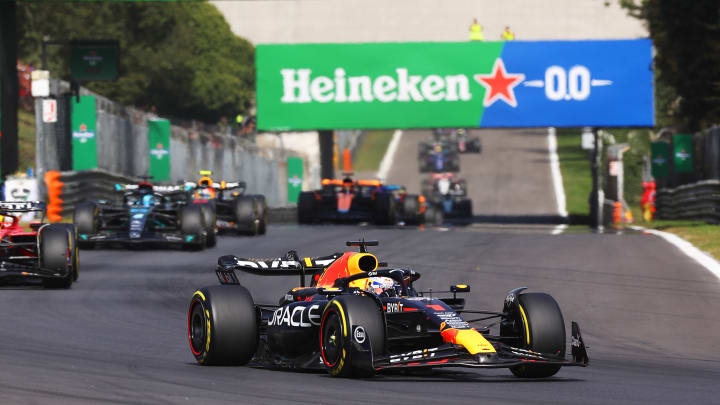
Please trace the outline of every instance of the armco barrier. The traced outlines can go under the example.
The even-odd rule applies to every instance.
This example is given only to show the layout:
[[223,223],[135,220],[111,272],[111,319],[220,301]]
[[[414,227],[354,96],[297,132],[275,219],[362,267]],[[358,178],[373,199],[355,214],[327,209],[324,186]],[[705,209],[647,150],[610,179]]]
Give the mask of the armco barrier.
[[[116,192],[115,184],[131,184],[139,181],[141,179],[117,175],[101,169],[95,169],[86,171],[48,172],[45,176],[45,180],[48,191],[48,218],[53,222],[61,221],[62,217],[70,218],[77,203],[86,200],[95,200],[102,199],[119,202],[120,193]],[[297,211],[295,204],[277,207],[269,207],[268,220],[271,223],[296,223]]]
[[657,191],[656,198],[657,218],[662,219],[676,220],[678,219],[699,220],[711,223],[720,223],[720,180],[705,180],[694,183],[685,185],[672,189],[661,189]]

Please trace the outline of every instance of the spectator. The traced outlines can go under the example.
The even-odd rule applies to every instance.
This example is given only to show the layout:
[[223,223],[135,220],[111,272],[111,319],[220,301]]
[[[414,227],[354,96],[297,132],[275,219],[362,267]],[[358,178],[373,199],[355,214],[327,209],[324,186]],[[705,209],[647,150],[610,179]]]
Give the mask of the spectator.
[[470,27],[470,31],[469,40],[472,41],[484,41],[484,37],[482,31],[482,27],[478,22],[476,18],[472,20],[474,21]]
[[515,35],[513,31],[511,31],[509,26],[506,26],[504,31],[501,34],[501,39],[505,41],[511,41],[515,39]]

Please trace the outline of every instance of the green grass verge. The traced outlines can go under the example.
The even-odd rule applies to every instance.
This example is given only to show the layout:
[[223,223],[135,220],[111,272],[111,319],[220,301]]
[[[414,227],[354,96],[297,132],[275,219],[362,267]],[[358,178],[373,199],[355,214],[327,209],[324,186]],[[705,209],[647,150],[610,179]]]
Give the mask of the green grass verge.
[[367,132],[363,138],[362,143],[357,151],[355,155],[355,160],[353,163],[353,169],[355,172],[368,171],[377,171],[388,147],[393,135],[394,131],[390,130],[373,130]]
[[581,148],[581,137],[579,129],[557,129],[557,150],[566,198],[566,205],[568,213],[572,216],[585,216],[589,215],[589,197],[592,187],[591,171],[588,152]]
[[34,113],[21,109],[18,112],[18,126],[19,148],[19,170],[25,172],[28,167],[35,167],[36,143],[36,135],[35,118]]
[[677,220],[657,220],[650,222],[639,221],[637,224],[646,228],[659,230],[672,233],[686,240],[699,249],[708,253],[716,259],[720,259],[720,226],[706,223],[699,221]]

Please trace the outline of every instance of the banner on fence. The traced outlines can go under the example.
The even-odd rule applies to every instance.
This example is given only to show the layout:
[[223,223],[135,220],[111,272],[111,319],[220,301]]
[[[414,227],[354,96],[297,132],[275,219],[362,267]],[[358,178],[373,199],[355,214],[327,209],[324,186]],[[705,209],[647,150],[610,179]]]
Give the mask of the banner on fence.
[[97,158],[97,143],[96,130],[97,126],[96,113],[96,100],[94,95],[84,95],[79,97],[79,103],[74,96],[71,102],[72,156],[72,167],[74,171],[83,170],[94,169],[98,167]]
[[318,44],[276,44],[258,45],[256,53],[258,127],[262,130],[465,127],[562,127],[585,126],[605,127],[654,126],[652,56],[650,39],[631,40],[577,41],[510,41],[506,42]]
[[170,181],[170,171],[171,167],[170,152],[170,121],[163,119],[153,119],[148,121],[148,128],[149,166],[149,175],[152,176],[152,181]]
[[287,186],[288,194],[288,202],[293,203],[297,203],[300,194],[302,190],[303,178],[303,160],[298,157],[288,157],[287,162],[287,170],[288,182]]
[[677,173],[693,173],[693,134],[675,134],[673,137],[673,147],[674,151],[673,160],[673,171]]
[[669,174],[669,144],[665,142],[653,142],[651,145],[651,173],[654,178],[665,177]]

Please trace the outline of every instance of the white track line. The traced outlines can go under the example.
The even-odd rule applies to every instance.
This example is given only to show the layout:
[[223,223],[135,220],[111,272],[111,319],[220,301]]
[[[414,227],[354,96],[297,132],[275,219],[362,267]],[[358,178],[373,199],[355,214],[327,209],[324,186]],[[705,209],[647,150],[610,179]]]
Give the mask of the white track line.
[[678,236],[671,233],[649,229],[639,226],[631,226],[632,229],[659,236],[682,251],[686,255],[714,274],[716,277],[720,278],[720,263],[708,254],[702,251],[687,241]]
[[[548,147],[552,179],[557,211],[560,216],[564,218],[569,217],[566,209],[566,201],[564,188],[559,163],[559,158],[557,152],[557,145],[556,132],[555,128],[551,127],[548,130]],[[568,227],[567,224],[560,224],[550,233],[556,235],[561,233]]]
[[381,162],[380,167],[378,171],[377,176],[380,180],[384,182],[387,180],[387,176],[394,160],[394,156],[398,147],[401,138],[403,134],[401,130],[395,130],[391,141]]

